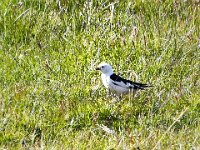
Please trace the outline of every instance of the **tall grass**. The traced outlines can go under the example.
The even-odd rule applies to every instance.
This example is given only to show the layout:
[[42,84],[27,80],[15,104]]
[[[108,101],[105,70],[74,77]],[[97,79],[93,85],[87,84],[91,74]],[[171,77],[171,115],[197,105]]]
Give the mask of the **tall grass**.
[[[199,88],[200,84],[200,51],[199,28],[200,20],[199,1],[174,1],[170,0],[162,1],[153,1],[129,0],[125,2],[117,1],[76,1],[69,0],[47,1],[43,0],[37,1],[32,0],[25,1],[5,0],[0,2],[0,114],[0,145],[2,149],[20,149],[24,148],[47,149],[200,149],[200,131],[199,121],[200,111],[200,92]],[[124,97],[122,102],[113,103],[113,97],[108,97],[107,93],[100,80],[100,74],[93,69],[102,61],[110,62],[117,73],[124,77],[133,79],[134,71],[138,77],[137,81],[154,84],[153,88],[139,93],[133,98]]]

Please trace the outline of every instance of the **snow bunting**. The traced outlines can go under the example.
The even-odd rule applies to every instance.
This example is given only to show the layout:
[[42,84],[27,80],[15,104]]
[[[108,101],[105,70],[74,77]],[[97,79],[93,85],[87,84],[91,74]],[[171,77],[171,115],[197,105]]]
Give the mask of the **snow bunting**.
[[96,70],[100,70],[102,72],[101,76],[103,84],[106,88],[112,92],[117,93],[115,94],[121,95],[125,94],[132,93],[138,90],[143,90],[148,87],[150,87],[149,85],[141,83],[131,81],[123,78],[119,76],[114,73],[111,65],[107,63],[103,62],[96,68]]

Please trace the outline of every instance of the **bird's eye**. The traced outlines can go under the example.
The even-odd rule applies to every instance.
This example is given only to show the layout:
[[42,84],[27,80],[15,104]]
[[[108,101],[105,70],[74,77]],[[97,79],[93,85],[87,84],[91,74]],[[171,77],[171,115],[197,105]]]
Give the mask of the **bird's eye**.
[[101,67],[104,68],[104,66]]

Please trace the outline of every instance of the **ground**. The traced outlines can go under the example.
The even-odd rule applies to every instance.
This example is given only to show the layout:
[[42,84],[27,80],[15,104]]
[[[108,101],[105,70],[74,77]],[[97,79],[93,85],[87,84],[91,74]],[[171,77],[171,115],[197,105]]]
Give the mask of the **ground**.
[[[99,1],[95,0],[87,1],[70,0],[44,1],[26,0],[19,1],[13,0],[0,1],[0,112],[0,149],[113,149],[200,149],[200,88],[200,25],[199,8],[200,2],[196,0],[175,1],[171,0],[162,1],[156,0],[144,1],[140,0],[114,1]],[[137,74],[137,81],[152,84],[153,88],[137,93],[136,97],[124,96],[121,102],[113,103],[113,96],[109,97],[100,80],[100,73],[95,70],[96,66],[102,61],[106,61],[112,65],[116,73],[126,78],[136,80],[133,75]]]

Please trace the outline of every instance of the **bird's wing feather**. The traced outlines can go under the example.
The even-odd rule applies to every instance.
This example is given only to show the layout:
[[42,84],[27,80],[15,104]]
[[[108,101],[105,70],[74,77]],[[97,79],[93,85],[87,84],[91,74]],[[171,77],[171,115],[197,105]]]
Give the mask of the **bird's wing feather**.
[[121,77],[115,74],[112,74],[110,77],[111,80],[113,80],[113,84],[126,88],[129,88],[129,85],[127,85],[126,79],[121,78]]
[[117,85],[125,88],[134,89],[142,89],[142,90],[147,87],[150,87],[146,84],[135,82],[128,80],[125,79],[115,74],[113,74],[109,77],[115,82],[112,83],[116,85],[117,83]]

